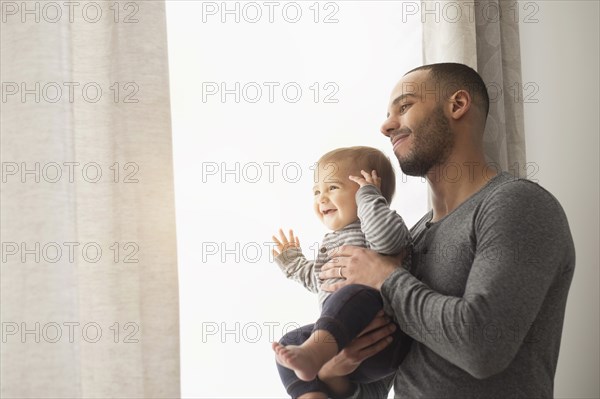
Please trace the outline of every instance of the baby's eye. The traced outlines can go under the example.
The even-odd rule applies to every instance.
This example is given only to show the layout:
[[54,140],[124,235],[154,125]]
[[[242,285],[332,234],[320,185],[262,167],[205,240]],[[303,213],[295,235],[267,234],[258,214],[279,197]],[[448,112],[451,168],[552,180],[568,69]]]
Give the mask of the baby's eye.
[[340,188],[337,186],[333,185],[329,187],[330,191]]
[[314,196],[316,196],[320,194],[320,191],[319,190],[315,190],[314,192]]

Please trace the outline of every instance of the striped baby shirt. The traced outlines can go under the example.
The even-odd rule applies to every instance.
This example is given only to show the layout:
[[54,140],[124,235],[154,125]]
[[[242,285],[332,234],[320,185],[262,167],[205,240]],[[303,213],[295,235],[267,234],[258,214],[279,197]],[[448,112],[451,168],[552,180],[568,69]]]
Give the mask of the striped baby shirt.
[[[321,290],[322,281],[317,277],[323,265],[332,259],[339,247],[346,245],[358,246],[372,249],[384,255],[397,255],[407,249],[407,254],[402,263],[405,268],[410,261],[411,235],[402,218],[395,211],[390,209],[386,200],[374,185],[365,185],[356,192],[356,199],[358,210],[358,220],[337,231],[330,232],[326,234],[319,248],[317,258],[313,261],[308,260],[303,254],[300,248],[290,248],[285,250],[274,259],[287,278],[298,282],[310,291],[318,294],[320,308],[331,293]],[[342,279],[328,280],[328,284],[333,283]]]

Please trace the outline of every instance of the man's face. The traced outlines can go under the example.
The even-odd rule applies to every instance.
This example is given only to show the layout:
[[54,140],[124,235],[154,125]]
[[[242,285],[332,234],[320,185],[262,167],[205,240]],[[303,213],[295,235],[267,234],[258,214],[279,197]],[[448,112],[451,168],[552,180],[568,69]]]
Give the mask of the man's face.
[[403,77],[393,90],[388,108],[388,117],[381,127],[381,132],[391,139],[394,152],[399,161],[403,173],[414,176],[425,176],[434,166],[444,162],[450,153],[454,145],[454,136],[442,107],[443,101],[439,96],[440,90],[434,91],[434,84],[427,81],[428,71],[415,71]]

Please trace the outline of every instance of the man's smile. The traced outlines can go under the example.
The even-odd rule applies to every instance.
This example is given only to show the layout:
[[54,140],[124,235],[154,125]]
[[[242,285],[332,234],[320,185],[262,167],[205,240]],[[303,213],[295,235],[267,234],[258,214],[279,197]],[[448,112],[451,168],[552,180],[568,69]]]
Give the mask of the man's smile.
[[391,137],[391,141],[393,146],[393,150],[394,150],[409,137],[411,133],[407,132],[403,132],[398,134]]

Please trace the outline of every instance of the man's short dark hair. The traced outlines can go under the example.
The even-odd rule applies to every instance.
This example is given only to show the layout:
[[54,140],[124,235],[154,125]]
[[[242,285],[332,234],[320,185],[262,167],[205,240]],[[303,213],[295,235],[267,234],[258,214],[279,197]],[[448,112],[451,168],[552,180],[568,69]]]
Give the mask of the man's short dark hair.
[[[463,89],[469,92],[475,104],[479,106],[485,117],[487,116],[489,109],[489,97],[485,83],[479,74],[474,70],[466,65],[458,63],[437,63],[418,67],[406,73],[405,75],[415,71],[423,70],[428,71],[430,79],[440,87],[442,93],[449,96],[458,90]],[[451,93],[450,88],[455,89]]]

